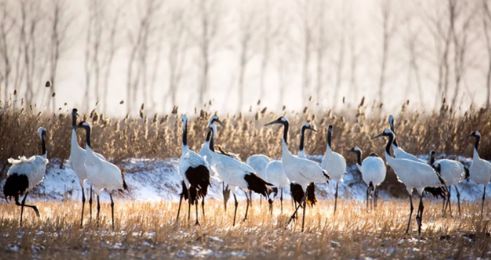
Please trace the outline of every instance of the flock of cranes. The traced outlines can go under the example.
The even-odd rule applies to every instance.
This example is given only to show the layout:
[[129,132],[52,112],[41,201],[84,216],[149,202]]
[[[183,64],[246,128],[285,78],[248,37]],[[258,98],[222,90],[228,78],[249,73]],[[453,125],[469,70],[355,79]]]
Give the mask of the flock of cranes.
[[[202,217],[205,217],[205,199],[213,178],[223,183],[224,207],[231,192],[234,199],[234,210],[233,225],[236,224],[238,203],[237,192],[244,192],[246,199],[245,214],[243,220],[247,219],[248,211],[252,204],[252,192],[266,198],[272,213],[273,197],[279,196],[281,213],[283,213],[283,194],[285,190],[290,190],[295,209],[287,223],[297,218],[298,210],[302,210],[302,231],[304,230],[306,209],[316,203],[315,185],[336,181],[335,191],[334,214],[336,213],[339,183],[346,173],[346,159],[332,149],[333,126],[328,126],[326,151],[320,164],[307,158],[304,151],[306,130],[317,131],[310,123],[303,124],[300,133],[300,144],[298,153],[294,154],[288,144],[289,121],[284,115],[264,126],[278,125],[282,127],[281,152],[280,160],[273,160],[262,154],[251,155],[244,163],[235,155],[215,150],[214,141],[219,125],[223,125],[216,114],[208,120],[206,140],[198,153],[189,148],[187,137],[188,118],[182,114],[182,150],[179,165],[179,173],[182,178],[180,197],[176,220],[178,223],[183,199],[188,201],[188,222],[190,218],[192,205],[195,207],[195,224],[199,226],[199,201],[201,200]],[[410,230],[413,208],[412,194],[415,189],[419,197],[419,204],[416,215],[419,235],[422,227],[424,207],[423,198],[425,190],[444,194],[443,211],[450,207],[450,193],[452,185],[457,193],[459,213],[460,213],[460,193],[456,185],[466,178],[484,186],[481,208],[481,216],[483,212],[487,184],[491,181],[491,163],[479,157],[480,132],[476,131],[470,135],[475,139],[472,163],[468,168],[458,161],[447,159],[435,160],[435,153],[431,151],[429,161],[424,161],[403,150],[397,142],[393,116],[388,116],[389,127],[373,138],[386,138],[385,160],[373,153],[364,158],[362,151],[357,145],[348,151],[356,155],[356,165],[367,188],[366,193],[367,207],[377,207],[377,188],[386,179],[386,164],[393,169],[399,181],[404,185],[409,195],[410,209],[406,232]],[[96,218],[98,222],[100,209],[99,196],[102,191],[109,193],[111,204],[112,225],[114,229],[114,202],[112,196],[114,192],[127,189],[124,176],[119,168],[94,151],[91,144],[91,126],[85,121],[77,122],[77,109],[73,109],[69,164],[79,178],[82,194],[80,226],[84,224],[84,210],[86,199],[84,184],[90,185],[89,200],[89,222],[92,218],[92,195],[94,191],[97,199],[97,213]],[[38,132],[41,143],[41,154],[29,158],[9,159],[10,166],[3,189],[6,199],[14,198],[16,205],[20,206],[20,225],[22,225],[24,207],[30,207],[39,216],[37,206],[25,204],[29,191],[42,181],[48,163],[46,147],[46,129],[40,127]],[[77,129],[85,129],[85,148],[81,147],[77,140]],[[23,194],[23,200],[18,201]]]

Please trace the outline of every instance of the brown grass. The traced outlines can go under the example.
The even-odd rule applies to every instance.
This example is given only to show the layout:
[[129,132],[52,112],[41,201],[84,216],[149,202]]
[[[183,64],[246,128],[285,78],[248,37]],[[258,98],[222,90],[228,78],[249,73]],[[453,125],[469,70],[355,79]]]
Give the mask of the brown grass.
[[[26,257],[75,258],[106,258],[111,257],[168,258],[198,256],[218,257],[275,258],[285,257],[294,258],[358,258],[362,257],[393,258],[460,258],[491,257],[491,239],[489,235],[489,215],[482,220],[478,215],[480,205],[463,203],[463,216],[442,217],[439,203],[426,201],[422,238],[417,237],[415,222],[413,218],[413,230],[408,236],[403,233],[407,219],[408,205],[407,200],[393,200],[380,203],[376,211],[367,212],[364,203],[341,200],[338,206],[338,215],[332,216],[332,201],[321,201],[319,205],[307,209],[306,232],[299,233],[300,223],[295,223],[286,228],[285,223],[292,208],[287,200],[284,214],[279,214],[279,209],[275,208],[274,217],[269,216],[265,203],[254,202],[248,220],[232,227],[232,210],[224,213],[221,201],[209,201],[207,205],[207,219],[197,226],[187,223],[185,214],[181,216],[180,226],[174,224],[177,204],[168,202],[154,203],[133,202],[116,200],[116,227],[114,231],[110,228],[109,204],[102,204],[102,219],[99,227],[86,221],[84,228],[79,228],[79,216],[80,204],[75,202],[38,202],[42,218],[37,219],[29,208],[25,213],[25,226],[19,229],[18,222],[19,208],[12,204],[0,204],[0,258],[14,257],[22,259]],[[244,202],[239,203],[239,219],[243,216]]]
[[[322,154],[325,150],[327,126],[332,123],[335,127],[334,148],[347,156],[351,160],[355,159],[345,151],[357,144],[367,153],[372,152],[383,153],[383,140],[371,140],[372,136],[381,132],[387,125],[387,114],[380,112],[380,105],[376,104],[370,106],[362,103],[356,108],[347,108],[338,114],[331,111],[316,111],[306,108],[301,112],[289,112],[273,113],[258,105],[250,110],[248,114],[231,115],[218,113],[222,120],[226,122],[224,127],[220,127],[217,144],[234,153],[238,153],[244,159],[251,154],[263,153],[276,158],[280,153],[280,131],[275,127],[263,127],[264,123],[277,118],[281,113],[289,118],[291,127],[290,137],[291,149],[296,150],[299,129],[302,122],[311,121],[320,131],[307,135],[307,152],[311,154]],[[417,154],[428,153],[430,149],[449,154],[459,154],[471,156],[471,141],[467,136],[476,129],[482,132],[481,156],[485,158],[491,157],[491,137],[491,110],[470,108],[465,112],[456,113],[444,103],[438,112],[420,113],[414,109],[409,112],[408,104],[404,104],[396,114],[396,129],[400,143],[406,150]],[[163,115],[153,114],[146,114],[144,110],[140,110],[140,117],[109,118],[95,111],[82,116],[93,125],[93,144],[96,150],[115,161],[131,157],[158,158],[178,157],[180,153],[180,140],[181,136],[180,115],[176,107],[172,113]],[[55,114],[38,112],[30,106],[14,108],[7,104],[2,104],[0,110],[0,163],[5,163],[7,158],[22,155],[30,155],[38,152],[38,141],[34,131],[41,125],[48,129],[48,148],[50,157],[67,158],[69,154],[69,142],[71,126],[70,115],[71,108],[66,107]],[[189,142],[195,149],[200,147],[204,140],[207,120],[214,111],[200,110],[191,115],[188,137]]]

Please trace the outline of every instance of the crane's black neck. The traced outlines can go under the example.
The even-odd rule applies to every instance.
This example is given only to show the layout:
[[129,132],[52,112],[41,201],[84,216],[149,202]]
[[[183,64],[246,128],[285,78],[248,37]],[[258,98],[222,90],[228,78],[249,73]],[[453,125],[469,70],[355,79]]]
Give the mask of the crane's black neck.
[[284,144],[288,144],[288,137],[289,123],[287,122],[282,122],[283,126],[284,126],[283,133],[283,141],[286,143]]
[[430,154],[429,160],[429,164],[432,165],[433,165],[433,164],[435,161],[435,155],[432,151]]
[[328,147],[332,149],[332,128],[329,128],[327,132],[327,145],[330,146]]
[[214,136],[213,129],[210,127],[207,134],[206,141],[210,142],[209,143],[209,149],[214,152],[215,151],[214,148]]
[[[395,132],[396,134],[394,125],[393,121],[389,123],[390,127],[390,129],[394,134]],[[394,138],[393,142],[393,146],[394,144],[397,148],[398,146],[398,144],[396,138]]]
[[184,121],[183,129],[182,144],[183,146],[187,146],[187,120]]
[[480,140],[480,136],[476,135],[475,138],[476,139],[474,145],[475,150],[478,151],[479,151],[478,148],[479,148]]
[[362,151],[360,150],[355,150],[354,153],[356,154],[357,160],[357,164],[361,166],[362,164],[361,159],[362,155]]
[[299,151],[303,151],[304,149],[304,138],[305,130],[308,128],[305,126],[303,126],[301,130],[300,142],[299,147]]
[[41,155],[45,155],[47,151],[45,141],[46,133],[43,131],[41,134]]
[[76,123],[77,119],[77,115],[74,113],[72,113],[72,129],[76,129],[77,127],[77,121]]
[[388,137],[388,141],[385,149],[387,154],[391,155],[391,153],[390,149],[394,141],[394,136],[393,134],[389,134]]
[[92,148],[91,143],[91,128],[88,126],[81,126],[85,129],[86,135],[86,145],[91,148]]

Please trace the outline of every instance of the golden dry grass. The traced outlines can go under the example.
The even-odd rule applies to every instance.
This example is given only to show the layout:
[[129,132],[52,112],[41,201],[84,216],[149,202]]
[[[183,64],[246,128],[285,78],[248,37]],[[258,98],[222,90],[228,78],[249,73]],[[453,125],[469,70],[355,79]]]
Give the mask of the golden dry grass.
[[[0,204],[0,258],[46,257],[59,259],[124,257],[155,258],[198,257],[268,258],[277,259],[281,257],[294,258],[358,258],[363,257],[390,258],[460,258],[491,257],[491,239],[489,233],[489,214],[482,221],[478,215],[480,204],[463,203],[463,216],[442,217],[439,202],[426,202],[422,238],[417,237],[415,222],[413,220],[413,231],[408,235],[403,234],[407,219],[408,207],[406,199],[381,202],[376,211],[367,211],[363,202],[340,200],[337,216],[332,215],[332,201],[322,201],[312,209],[308,207],[305,232],[299,233],[300,223],[293,224],[286,228],[285,223],[291,210],[290,201],[286,201],[285,213],[280,215],[276,206],[273,218],[267,212],[266,204],[255,200],[248,219],[232,228],[232,209],[224,213],[221,201],[210,200],[207,204],[207,216],[200,226],[194,226],[193,216],[189,225],[184,214],[179,225],[174,223],[177,203],[165,202],[157,203],[116,200],[116,227],[114,231],[110,227],[109,204],[102,204],[102,217],[100,226],[86,222],[84,228],[79,228],[79,216],[80,204],[76,202],[38,202],[41,218],[36,218],[31,210],[27,209],[24,227],[19,229],[18,222],[19,208],[12,204]],[[239,220],[244,214],[244,201],[239,206]]]

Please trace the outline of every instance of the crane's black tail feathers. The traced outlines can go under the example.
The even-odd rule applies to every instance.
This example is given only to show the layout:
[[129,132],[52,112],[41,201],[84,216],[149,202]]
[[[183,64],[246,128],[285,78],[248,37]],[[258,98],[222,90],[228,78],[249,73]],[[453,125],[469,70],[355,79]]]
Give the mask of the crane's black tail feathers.
[[465,173],[464,178],[466,180],[468,180],[470,176],[469,168],[468,167],[464,165],[464,169]]
[[442,198],[442,199],[447,197],[447,192],[448,192],[447,188],[442,186],[443,187],[429,187],[425,188],[424,192],[431,194],[433,197],[438,198]]
[[248,185],[248,189],[264,196],[267,197],[274,191],[273,185],[272,184],[265,181],[264,180],[253,173],[249,173],[244,176],[244,178]]
[[315,187],[314,183],[310,183],[307,187],[306,192],[306,199],[307,205],[312,206],[314,206],[316,204],[317,200],[315,194]]
[[[189,197],[191,204],[197,203],[198,199],[203,198],[207,195],[208,187],[211,186],[209,169],[205,165],[200,165],[196,167],[191,167],[186,171],[185,175],[190,184],[189,191]],[[184,186],[184,181],[183,184]]]
[[29,183],[28,178],[26,175],[14,173],[7,177],[6,181],[3,188],[4,195],[6,199],[9,198],[13,197],[18,196],[24,193],[28,187]]

